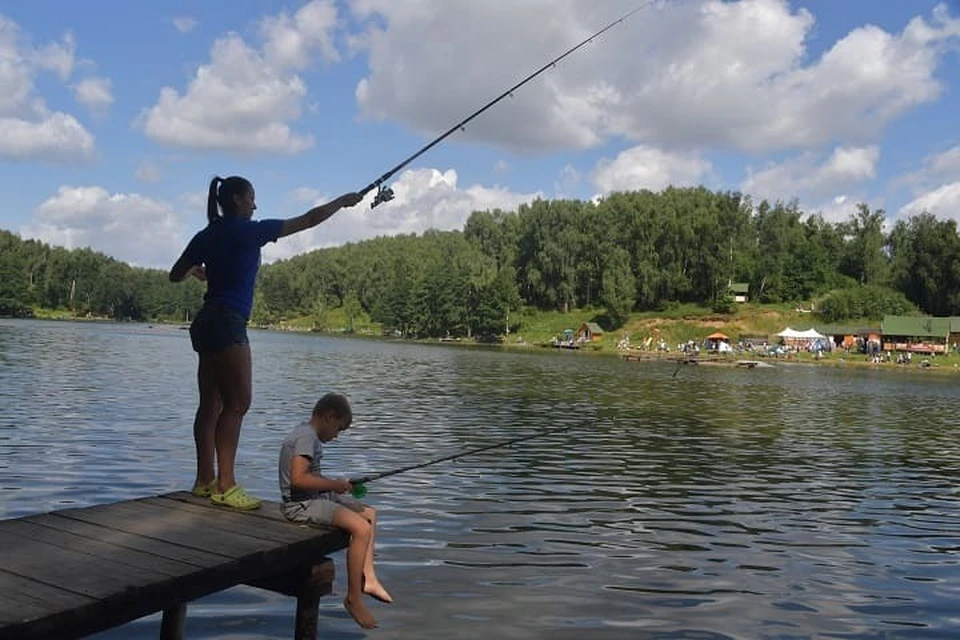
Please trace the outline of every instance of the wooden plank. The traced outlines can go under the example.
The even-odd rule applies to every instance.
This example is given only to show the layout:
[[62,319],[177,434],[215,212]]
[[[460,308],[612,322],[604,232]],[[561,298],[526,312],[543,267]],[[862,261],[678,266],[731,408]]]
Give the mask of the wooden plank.
[[122,564],[145,569],[167,576],[177,576],[196,571],[196,566],[168,559],[152,554],[116,546],[97,539],[86,538],[23,521],[12,520],[0,523],[0,532],[7,533],[105,559]]
[[192,514],[201,518],[215,528],[283,543],[294,542],[325,534],[324,530],[296,526],[294,523],[269,521],[252,517],[245,512],[227,511],[220,508],[207,507],[161,498],[137,500],[138,504]]
[[10,598],[28,601],[42,602],[58,608],[71,607],[93,602],[93,598],[76,593],[60,587],[53,586],[25,577],[0,570],[0,592]]
[[149,521],[172,521],[194,527],[217,531],[229,535],[240,535],[261,540],[273,545],[297,542],[317,535],[317,532],[306,528],[292,527],[288,523],[284,525],[249,518],[245,513],[224,509],[198,508],[182,503],[169,503],[171,507],[160,506],[139,500],[116,504],[110,511],[135,515]]
[[157,540],[235,559],[262,552],[274,546],[267,541],[234,534],[225,536],[222,531],[214,530],[195,522],[190,524],[172,514],[167,521],[157,518],[145,519],[134,514],[117,510],[111,512],[87,510],[57,512],[61,516],[106,527]]
[[[295,523],[287,520],[280,510],[280,503],[271,501],[264,501],[260,509],[247,512],[243,512],[244,517],[262,518],[274,522],[280,523],[285,526],[311,530],[318,533],[326,532],[341,537],[343,541],[342,546],[337,546],[334,550],[346,549],[348,537],[344,531],[333,526],[301,523]],[[212,505],[208,498],[197,497],[188,492],[176,492],[161,495],[156,498],[158,504],[168,501],[182,502],[222,512],[223,508]]]
[[96,601],[92,598],[4,571],[0,571],[0,626],[48,614],[52,611],[56,611],[88,605]]
[[[249,566],[264,559],[256,554],[270,554],[273,562],[312,561],[321,555],[346,547],[346,536],[336,534],[332,535],[307,528],[284,526],[265,527],[261,522],[260,531],[251,532],[258,536],[241,534],[227,526],[217,526],[217,519],[206,513],[199,514],[136,503],[110,504],[111,509],[100,507],[59,511],[60,515],[110,527],[128,532],[227,556],[233,559],[244,559]],[[245,518],[244,514],[231,513],[222,515],[231,518]],[[250,578],[262,577],[262,572]]]
[[[244,512],[245,516],[265,519],[291,526],[314,529],[320,531],[337,531],[335,527],[324,525],[316,525],[293,523],[286,519],[281,512],[279,502],[264,500],[260,509]],[[223,512],[224,508],[213,505],[208,498],[197,497],[188,492],[175,492],[157,496],[161,499],[182,502]]]
[[25,621],[44,617],[57,611],[39,601],[27,598],[23,598],[14,593],[0,592],[0,626],[19,624]]
[[0,532],[0,569],[53,586],[64,586],[75,592],[94,598],[107,598],[125,590],[135,590],[139,585],[156,583],[168,577],[154,571],[130,566],[49,544],[27,539],[8,533]]
[[[279,502],[264,500],[260,509],[243,512],[246,515],[251,517],[265,519],[290,525],[292,524],[281,514]],[[194,496],[191,493],[185,492],[175,492],[161,495],[156,497],[163,499],[171,500],[183,503],[191,504],[217,511],[226,511],[224,507],[217,506],[212,504],[209,498],[202,498]]]
[[87,522],[64,517],[56,513],[25,517],[23,521],[80,536],[86,539],[94,539],[128,549],[144,552],[161,557],[200,567],[211,567],[222,563],[230,557],[166,542]]

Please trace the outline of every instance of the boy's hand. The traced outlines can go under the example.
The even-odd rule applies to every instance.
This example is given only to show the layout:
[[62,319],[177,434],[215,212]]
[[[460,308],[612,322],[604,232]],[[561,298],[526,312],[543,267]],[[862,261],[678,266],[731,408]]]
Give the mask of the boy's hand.
[[347,493],[352,491],[352,484],[348,480],[342,479],[337,481],[338,483],[335,492],[340,494]]

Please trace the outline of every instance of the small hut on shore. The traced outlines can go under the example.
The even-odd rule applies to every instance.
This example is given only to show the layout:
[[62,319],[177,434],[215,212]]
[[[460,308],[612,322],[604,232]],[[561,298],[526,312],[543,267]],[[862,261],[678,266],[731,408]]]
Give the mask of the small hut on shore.
[[603,334],[602,328],[596,322],[585,322],[580,325],[577,334],[578,340],[582,342],[596,342],[602,340]]

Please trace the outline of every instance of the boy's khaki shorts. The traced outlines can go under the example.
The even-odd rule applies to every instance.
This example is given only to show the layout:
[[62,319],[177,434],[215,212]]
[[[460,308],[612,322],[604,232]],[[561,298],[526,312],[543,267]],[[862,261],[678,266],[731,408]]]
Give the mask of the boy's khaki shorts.
[[334,512],[338,506],[346,507],[358,513],[362,512],[365,504],[347,495],[328,493],[325,497],[306,501],[292,501],[282,503],[281,510],[284,516],[292,522],[327,525],[331,525]]

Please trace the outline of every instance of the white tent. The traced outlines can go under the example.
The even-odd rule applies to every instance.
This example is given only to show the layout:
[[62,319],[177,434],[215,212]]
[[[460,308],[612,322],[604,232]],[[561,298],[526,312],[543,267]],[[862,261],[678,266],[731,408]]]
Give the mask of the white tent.
[[804,332],[797,331],[787,326],[787,328],[776,335],[779,337],[789,339],[798,339],[805,338]]
[[788,327],[776,335],[779,337],[794,340],[810,340],[825,339],[826,337],[812,328],[805,331],[798,331]]

